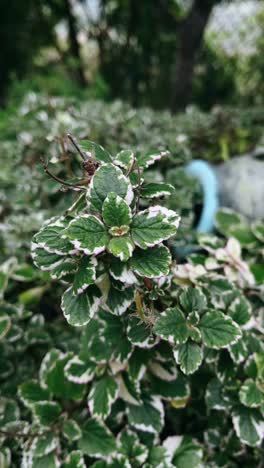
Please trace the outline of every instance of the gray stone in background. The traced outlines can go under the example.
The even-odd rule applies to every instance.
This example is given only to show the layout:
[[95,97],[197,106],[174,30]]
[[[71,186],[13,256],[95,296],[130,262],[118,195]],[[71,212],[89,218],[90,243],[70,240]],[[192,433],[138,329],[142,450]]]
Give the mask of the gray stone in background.
[[239,212],[251,221],[264,218],[264,161],[259,158],[264,156],[264,151],[242,156],[235,157],[226,163],[222,164],[216,168],[214,168],[219,182],[219,186],[220,206],[229,207]]

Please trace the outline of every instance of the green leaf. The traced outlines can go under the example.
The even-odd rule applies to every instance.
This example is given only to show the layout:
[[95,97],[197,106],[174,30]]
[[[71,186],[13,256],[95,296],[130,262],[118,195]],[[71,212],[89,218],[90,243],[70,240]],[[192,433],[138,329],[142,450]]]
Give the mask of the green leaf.
[[50,274],[53,279],[61,279],[66,276],[70,275],[76,272],[77,268],[77,263],[73,260],[69,258],[65,257],[64,257],[62,262],[58,265],[53,268]]
[[83,294],[75,295],[72,287],[68,288],[64,293],[62,297],[61,306],[64,315],[69,324],[75,326],[85,326],[94,315],[99,308],[101,297],[101,293],[97,286],[89,286]]
[[30,455],[29,458],[28,462],[24,463],[22,463],[22,466],[31,466],[31,468],[57,468],[58,466],[59,461],[57,457],[55,452],[51,453],[47,455],[42,457],[32,459]]
[[264,223],[262,222],[257,222],[253,224],[252,229],[253,233],[257,239],[261,242],[264,242]]
[[71,382],[79,384],[86,384],[92,380],[96,371],[96,364],[91,361],[87,362],[82,361],[78,356],[76,356],[69,360],[64,369],[66,378]]
[[74,276],[73,287],[73,292],[78,295],[83,293],[87,288],[87,287],[95,282],[96,276],[96,267],[98,263],[94,256],[90,257],[84,256],[81,260],[77,271]]
[[241,296],[235,298],[230,305],[228,309],[228,313],[235,322],[241,326],[242,326],[248,323],[252,315],[252,309],[251,305],[245,297]]
[[66,239],[62,237],[62,233],[67,225],[64,218],[59,218],[58,220],[47,225],[42,228],[33,238],[33,243],[37,244],[38,247],[44,248],[47,252],[59,255],[65,255],[73,250],[72,246]]
[[172,468],[173,465],[170,462],[170,458],[168,452],[165,448],[166,447],[156,446],[152,446],[151,448],[150,446],[147,462],[144,466],[144,468]]
[[83,215],[77,217],[72,221],[70,223],[68,227],[64,232],[65,234],[76,249],[83,251],[87,255],[95,254],[96,255],[104,251],[109,239],[109,236],[103,223],[96,217],[92,215],[83,214]]
[[131,223],[132,215],[131,210],[127,203],[119,196],[115,192],[110,192],[107,196],[103,203],[102,212],[103,219],[106,225],[110,227],[119,227],[124,225],[128,225]]
[[65,461],[62,466],[64,468],[86,468],[86,466],[83,455],[81,451],[75,450],[77,451],[72,451],[67,457]]
[[235,431],[238,437],[242,443],[250,446],[255,447],[260,445],[263,438],[263,418],[261,414],[258,410],[254,409],[247,408],[241,405],[233,410],[232,415],[232,419]]
[[109,430],[103,423],[96,419],[90,418],[83,424],[81,428],[82,432],[82,437],[79,439],[78,444],[79,449],[85,454],[91,457],[100,458],[105,459],[112,455],[116,452],[116,443],[113,434]]
[[171,436],[164,440],[163,445],[168,451],[172,460],[173,466],[176,466],[178,468],[201,468],[204,466],[202,462],[203,454],[201,446],[195,441],[188,436]]
[[114,163],[123,169],[128,170],[131,168],[134,162],[134,153],[132,150],[126,149],[127,150],[122,150],[118,153],[117,154],[115,158]]
[[157,278],[168,275],[172,259],[168,248],[162,245],[159,245],[145,250],[135,249],[130,263],[132,270],[140,276],[151,278]]
[[123,290],[116,289],[113,284],[111,284],[105,304],[103,306],[104,309],[110,312],[115,315],[121,315],[125,313],[129,306],[133,303],[135,295],[135,289],[132,287],[126,288]]
[[4,312],[0,312],[0,340],[2,340],[6,335],[9,331],[11,327],[11,321],[8,315],[7,316]]
[[107,248],[111,254],[118,258],[122,261],[124,262],[128,260],[132,255],[135,247],[130,237],[128,236],[124,236],[120,237],[116,237],[111,239],[109,243]]
[[110,348],[110,354],[108,354],[108,360],[112,359],[116,359],[120,363],[126,362],[132,353],[133,349],[131,344],[128,339],[126,333],[125,328],[120,318],[111,314],[105,312],[100,314],[100,318],[105,322],[105,328],[103,332],[103,337],[105,341]]
[[119,281],[128,285],[132,285],[136,283],[137,279],[131,269],[129,269],[129,264],[127,263],[122,262],[118,259],[114,257],[111,261],[109,273],[115,280],[119,280]]
[[226,410],[228,407],[228,403],[224,397],[224,391],[222,383],[216,378],[212,378],[209,382],[207,387],[205,399],[208,409],[221,410]]
[[150,151],[147,153],[140,155],[137,159],[138,165],[141,167],[146,168],[152,165],[156,162],[160,160],[164,157],[166,157],[170,155],[169,151],[164,150],[159,152],[155,151]]
[[155,336],[151,332],[151,330],[148,325],[144,323],[139,319],[132,317],[129,320],[127,330],[127,335],[132,344],[141,348],[145,349],[152,348],[156,344],[157,340]]
[[118,386],[116,382],[113,377],[106,377],[108,376],[102,378],[98,381],[93,383],[88,398],[88,404],[92,415],[105,419],[110,413],[112,405],[118,397]]
[[194,373],[200,366],[202,362],[203,356],[203,352],[200,346],[189,341],[184,344],[180,346],[178,350],[175,350],[174,354],[176,361],[180,366],[183,373],[187,375]]
[[137,435],[126,427],[122,431],[118,436],[118,443],[120,452],[126,456],[129,460],[132,466],[136,468],[140,468],[147,458],[148,454],[145,446],[141,444]]
[[255,263],[250,265],[250,269],[252,273],[257,284],[258,285],[262,285],[264,281],[264,267],[263,263]]
[[251,379],[247,379],[243,384],[240,389],[239,394],[239,398],[242,404],[245,406],[252,408],[256,408],[260,406],[261,406],[262,402],[264,402],[264,395],[262,392],[258,387],[255,381]]
[[176,213],[163,207],[155,206],[140,212],[134,216],[131,226],[131,235],[134,242],[139,248],[145,249],[148,247],[152,247],[173,236],[176,234],[180,219]]
[[242,334],[240,329],[238,325],[228,316],[219,311],[215,310],[210,310],[204,314],[199,324],[199,328],[201,332],[203,343],[210,348],[219,349],[235,343],[241,338]]
[[150,183],[146,184],[143,184],[142,188],[141,189],[141,197],[149,199],[163,197],[172,195],[175,191],[175,189],[171,184],[161,183]]
[[185,317],[180,309],[176,307],[167,309],[162,313],[159,316],[154,326],[154,331],[157,335],[166,340],[174,344],[178,344],[185,343],[188,338],[188,329]]
[[69,401],[72,400],[81,400],[83,397],[86,389],[86,385],[82,384],[78,384],[71,382],[66,378],[65,371],[65,367],[72,358],[73,357],[72,353],[63,354],[61,353],[56,355],[56,350],[54,350],[47,354],[42,363],[41,369],[41,373],[40,378],[54,395],[56,397],[65,399]]
[[125,177],[120,169],[112,164],[103,164],[95,173],[90,183],[88,192],[87,193],[87,201],[89,208],[93,211],[99,211],[101,212],[104,201],[110,192],[113,192],[120,196],[129,206],[133,199],[133,192],[132,187],[128,179]]
[[35,266],[39,268],[44,271],[48,271],[54,269],[64,262],[64,257],[60,255],[52,253],[49,253],[42,248],[38,247],[37,244],[33,243],[31,249],[31,255]]
[[184,290],[180,295],[179,299],[181,304],[185,311],[190,313],[191,312],[196,311],[200,312],[206,308],[207,302],[206,297],[203,293],[199,287],[192,287],[190,286]]
[[33,448],[34,457],[39,458],[43,457],[54,451],[57,447],[58,445],[58,441],[57,437],[55,437],[53,433],[49,431],[44,434],[40,436],[35,438],[32,443]]
[[51,401],[39,401],[34,404],[33,409],[33,413],[38,423],[44,426],[49,426],[53,424],[58,418],[62,410],[60,406],[57,402]]
[[25,382],[19,386],[18,394],[23,403],[27,406],[30,407],[39,401],[48,400],[50,396],[49,390],[45,388],[41,387],[41,386],[37,380],[32,379]]
[[141,405],[133,405],[129,404],[127,408],[128,412],[128,421],[130,425],[143,432],[158,433],[161,431],[164,423],[164,409],[162,403],[160,399],[156,397],[145,397]]
[[248,357],[249,352],[247,344],[245,337],[242,337],[238,342],[230,346],[228,346],[228,350],[230,355],[232,359],[235,364],[240,364],[240,363],[245,361]]
[[173,406],[181,407],[185,407],[189,400],[190,396],[190,388],[186,378],[180,375],[175,379],[170,381],[166,381],[160,378],[155,377],[151,375],[151,393],[163,399],[173,402]]
[[250,248],[254,248],[256,244],[256,239],[251,230],[250,227],[246,226],[239,226],[237,227],[231,228],[230,235],[238,240],[242,247],[249,249]]
[[72,442],[80,439],[81,435],[81,430],[79,426],[76,421],[72,419],[68,419],[63,425],[62,428],[62,432],[65,438]]
[[88,140],[81,140],[81,141],[77,143],[79,144],[80,148],[86,152],[87,156],[88,156],[99,161],[101,161],[105,163],[113,161],[112,160],[112,158],[109,152],[106,150],[100,145],[92,141]]
[[236,212],[230,209],[226,208],[223,208],[217,212],[215,219],[215,225],[218,230],[225,235],[231,235],[232,229],[236,227],[240,226],[244,224],[244,220],[242,216]]

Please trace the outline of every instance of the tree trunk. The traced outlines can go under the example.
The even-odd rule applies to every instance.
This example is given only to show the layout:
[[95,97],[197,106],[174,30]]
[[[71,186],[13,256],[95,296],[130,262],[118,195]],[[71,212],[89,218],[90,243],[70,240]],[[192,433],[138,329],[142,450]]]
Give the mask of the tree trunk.
[[172,81],[171,97],[170,108],[172,112],[176,112],[184,108],[187,104],[190,96],[194,69],[196,57],[202,43],[205,29],[207,24],[215,2],[212,0],[195,0],[189,14],[182,25],[180,35],[180,47],[175,73]]
[[76,73],[77,79],[79,83],[82,87],[86,87],[87,83],[83,68],[82,60],[81,58],[80,47],[77,36],[78,32],[76,20],[72,11],[70,0],[65,0],[65,6],[66,16],[68,24],[69,33],[70,51],[72,55],[76,62]]

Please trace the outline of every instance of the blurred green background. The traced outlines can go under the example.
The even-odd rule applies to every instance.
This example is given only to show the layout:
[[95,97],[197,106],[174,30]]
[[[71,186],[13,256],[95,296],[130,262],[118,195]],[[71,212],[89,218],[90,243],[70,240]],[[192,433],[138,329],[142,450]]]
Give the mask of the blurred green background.
[[207,111],[218,105],[229,105],[242,107],[263,106],[264,92],[264,6],[261,0],[144,0],[22,0],[2,0],[0,22],[1,51],[0,56],[0,105],[8,109],[16,105],[27,90],[59,96],[75,96],[81,99],[94,98],[109,100],[120,98],[136,107],[147,106],[157,109],[168,109],[174,113],[180,111],[191,104]]

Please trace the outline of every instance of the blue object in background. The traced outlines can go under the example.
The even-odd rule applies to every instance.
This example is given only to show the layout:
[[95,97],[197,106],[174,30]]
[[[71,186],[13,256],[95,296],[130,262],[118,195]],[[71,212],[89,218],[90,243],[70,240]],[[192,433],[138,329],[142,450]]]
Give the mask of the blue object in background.
[[197,178],[201,185],[203,192],[203,206],[201,215],[198,223],[196,227],[196,231],[200,233],[208,233],[213,231],[215,215],[219,207],[219,185],[217,177],[214,171],[210,165],[206,162],[202,160],[193,160],[186,166],[185,170],[188,176]]

